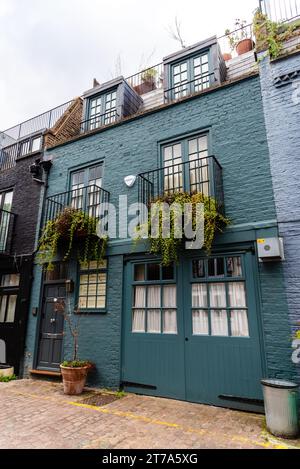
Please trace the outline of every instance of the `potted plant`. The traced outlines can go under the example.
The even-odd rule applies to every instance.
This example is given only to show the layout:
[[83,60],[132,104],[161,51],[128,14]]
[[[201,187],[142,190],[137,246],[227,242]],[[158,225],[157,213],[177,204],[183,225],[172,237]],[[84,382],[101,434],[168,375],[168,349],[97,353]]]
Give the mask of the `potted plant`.
[[135,91],[140,95],[145,94],[156,89],[157,70],[154,68],[149,68],[145,70],[144,70],[141,75],[141,84],[138,85],[134,87]]
[[[63,315],[69,330],[69,335],[72,340],[72,359],[63,361],[60,366],[63,383],[64,394],[71,395],[78,395],[82,393],[86,382],[88,372],[93,368],[93,364],[85,360],[81,360],[78,355],[79,346],[80,316],[79,314],[72,314],[71,310],[69,297],[67,295],[67,307],[64,299],[58,299],[55,303],[55,311]],[[76,313],[75,309],[74,313]]]
[[236,19],[235,24],[235,31],[231,32],[228,28],[225,32],[225,34],[228,38],[230,47],[232,51],[236,50],[236,51],[239,56],[251,51],[254,47],[254,43],[246,27],[247,23],[245,20]]
[[86,262],[91,259],[95,259],[99,261],[104,257],[107,243],[107,237],[99,235],[97,228],[98,224],[98,219],[87,214],[83,210],[67,207],[58,214],[54,220],[49,220],[43,230],[39,244],[38,263],[43,264],[47,264],[47,270],[52,270],[53,266],[53,262],[57,254],[58,250],[62,251],[63,260],[67,260],[70,256],[74,246],[77,245],[78,249],[78,257],[81,262]]

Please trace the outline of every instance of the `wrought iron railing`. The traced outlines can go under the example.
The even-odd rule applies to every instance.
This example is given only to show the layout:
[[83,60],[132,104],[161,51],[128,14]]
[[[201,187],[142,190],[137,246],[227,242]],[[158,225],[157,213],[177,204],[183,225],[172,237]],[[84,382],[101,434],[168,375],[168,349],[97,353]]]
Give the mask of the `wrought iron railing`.
[[184,163],[183,162],[170,166],[162,167],[148,172],[142,173],[138,175],[138,193],[139,203],[149,206],[151,202],[162,196],[173,194],[177,192],[203,193],[204,195],[214,197],[220,212],[224,214],[224,197],[223,188],[222,167],[214,156],[209,156],[197,159],[194,159]]
[[[248,38],[255,42],[255,37],[253,28],[253,24],[247,24],[242,27],[235,30],[229,32],[223,35],[218,37],[218,43],[222,53],[231,53],[233,58],[238,55],[235,47],[234,46],[239,39],[243,39]],[[233,39],[233,47],[231,39]]]
[[154,90],[163,88],[164,70],[164,63],[160,63],[153,66],[143,70],[127,78],[126,79],[127,83],[140,95],[146,94],[146,93]]
[[195,94],[208,88],[212,86],[215,81],[215,73],[204,73],[193,80],[184,82],[177,85],[164,91],[164,98],[165,102],[175,101],[182,98]]
[[82,133],[94,130],[105,126],[116,122],[119,118],[119,116],[116,109],[111,109],[102,114],[96,114],[91,117],[88,119],[81,122],[81,127],[80,125],[81,133]]
[[0,171],[2,171],[14,167],[18,158],[41,150],[43,143],[43,136],[40,134],[20,141],[12,145],[6,147],[0,150]]
[[3,147],[10,145],[15,141],[15,142],[28,136],[42,131],[46,129],[52,128],[65,112],[74,101],[75,100],[71,100],[48,111],[23,122],[0,133],[0,145]]
[[279,22],[283,21],[287,21],[291,20],[300,16],[300,0],[259,0],[259,4],[260,8],[263,13],[268,15],[269,18],[273,21]]
[[44,221],[46,223],[51,220],[54,220],[68,207],[83,211],[90,216],[98,219],[108,210],[109,196],[109,192],[96,185],[88,185],[90,186],[81,187],[47,197],[46,201]]
[[14,226],[16,215],[12,212],[0,209],[0,253],[5,254],[9,254],[11,250],[13,235]]

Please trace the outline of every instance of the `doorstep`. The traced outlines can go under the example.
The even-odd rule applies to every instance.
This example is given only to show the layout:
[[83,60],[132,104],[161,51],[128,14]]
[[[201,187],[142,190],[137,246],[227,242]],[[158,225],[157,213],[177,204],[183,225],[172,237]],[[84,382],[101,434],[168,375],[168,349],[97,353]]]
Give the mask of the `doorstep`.
[[60,378],[61,376],[61,372],[56,371],[42,370],[33,369],[28,371],[31,373],[29,374],[41,376],[58,377]]

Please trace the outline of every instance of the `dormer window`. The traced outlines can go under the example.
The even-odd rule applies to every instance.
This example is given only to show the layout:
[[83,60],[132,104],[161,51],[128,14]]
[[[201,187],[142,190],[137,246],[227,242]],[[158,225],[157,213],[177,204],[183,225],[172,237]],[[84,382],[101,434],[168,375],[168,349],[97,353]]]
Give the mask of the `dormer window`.
[[123,77],[119,77],[104,84],[98,85],[84,93],[84,99],[83,120],[81,124],[81,132],[85,132],[95,130],[117,122],[123,118],[131,115],[137,112],[143,103],[143,102],[139,95],[130,86]]
[[189,47],[169,56],[164,59],[164,76],[165,100],[170,101],[177,100],[202,91],[208,88],[214,84],[218,84],[224,81],[226,77],[226,67],[216,37],[212,38]]
[[117,94],[116,90],[110,92],[99,95],[97,97],[90,99],[89,112],[89,116],[87,128],[89,130],[93,130],[102,126],[115,122],[117,115],[116,102]]
[[171,80],[171,88],[173,91],[174,99],[179,99],[195,92],[202,91],[210,86],[209,59],[209,54],[207,53],[202,54],[179,63],[172,65]]

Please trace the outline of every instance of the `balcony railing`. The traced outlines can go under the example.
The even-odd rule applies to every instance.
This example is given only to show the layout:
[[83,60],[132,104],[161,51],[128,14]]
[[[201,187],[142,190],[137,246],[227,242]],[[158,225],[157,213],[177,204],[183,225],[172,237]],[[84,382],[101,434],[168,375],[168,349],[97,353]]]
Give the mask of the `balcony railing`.
[[164,98],[165,102],[175,101],[182,98],[192,95],[209,88],[214,83],[215,73],[206,73],[201,75],[193,80],[178,84],[173,87],[168,89],[164,91]]
[[14,144],[1,149],[0,150],[0,171],[8,169],[14,167],[18,158],[29,154],[34,152],[41,151],[43,143],[43,139],[42,135],[35,135],[35,136],[22,140]]
[[0,133],[0,146],[4,147],[12,144],[12,143],[29,136],[30,135],[35,134],[44,130],[52,128],[65,112],[74,101],[75,100],[71,100],[48,111],[32,118],[6,130]]
[[45,209],[45,223],[51,220],[55,220],[58,216],[65,208],[70,207],[79,210],[81,210],[90,216],[99,219],[108,209],[109,197],[110,193],[96,185],[88,185],[90,186],[80,187],[72,190],[47,197]]
[[277,22],[283,21],[287,21],[291,20],[300,16],[300,0],[259,0],[260,9],[263,13],[268,15],[271,20]]
[[214,156],[209,156],[182,163],[182,162],[174,165],[160,168],[144,173],[139,174],[138,179],[138,184],[139,202],[147,206],[161,196],[173,194],[177,192],[203,193],[204,195],[213,197],[217,204],[218,209],[221,213],[225,213],[224,206],[223,180],[222,177],[222,167]]
[[163,88],[164,70],[164,66],[162,62],[158,64],[153,66],[149,68],[143,70],[131,76],[126,79],[127,83],[140,95],[142,95],[146,93],[154,90]]
[[14,213],[1,209],[0,210],[0,254],[9,254],[11,250],[14,226],[16,216]]
[[111,109],[102,114],[96,114],[88,119],[84,121],[81,122],[81,133],[82,133],[94,130],[105,126],[116,122],[119,118],[119,116],[116,109]]

